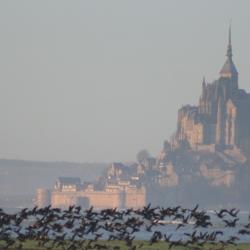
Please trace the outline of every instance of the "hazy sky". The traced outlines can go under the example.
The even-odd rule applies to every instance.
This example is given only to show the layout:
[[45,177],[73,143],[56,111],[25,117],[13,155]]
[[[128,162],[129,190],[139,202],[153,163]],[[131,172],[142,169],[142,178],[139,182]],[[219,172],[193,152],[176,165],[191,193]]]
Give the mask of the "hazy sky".
[[250,72],[249,67],[250,45],[250,1],[210,0],[134,1],[103,1],[61,1],[42,0],[38,1],[0,1],[0,158],[12,158],[38,160],[98,161],[119,161],[134,160],[137,152],[146,147],[154,156],[161,150],[163,141],[169,138],[176,128],[177,109],[184,104],[196,104],[201,90],[201,82],[204,74],[209,82],[216,79],[225,59],[229,21],[232,17],[232,37],[234,61],[239,72],[240,86],[250,91]]

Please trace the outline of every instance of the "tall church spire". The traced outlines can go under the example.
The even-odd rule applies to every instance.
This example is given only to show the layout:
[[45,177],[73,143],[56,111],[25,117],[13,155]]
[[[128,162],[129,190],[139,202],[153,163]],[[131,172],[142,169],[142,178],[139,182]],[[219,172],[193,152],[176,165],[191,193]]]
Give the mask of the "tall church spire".
[[232,51],[231,36],[231,21],[230,23],[229,30],[228,45],[227,50],[227,54],[226,54],[229,59],[232,60]]
[[227,55],[226,53],[227,58],[226,61],[223,66],[220,72],[220,75],[221,77],[232,78],[236,79],[237,82],[238,77],[238,73],[236,68],[232,60],[232,51],[231,34],[231,24],[230,22],[228,38]]

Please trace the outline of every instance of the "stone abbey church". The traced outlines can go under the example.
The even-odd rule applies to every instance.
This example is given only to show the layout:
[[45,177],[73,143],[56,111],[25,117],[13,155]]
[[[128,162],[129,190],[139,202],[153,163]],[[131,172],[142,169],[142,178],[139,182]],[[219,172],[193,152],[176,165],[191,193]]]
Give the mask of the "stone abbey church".
[[177,131],[172,140],[173,146],[177,148],[180,144],[187,143],[193,150],[220,149],[231,149],[236,148],[241,150],[248,155],[250,152],[250,94],[244,90],[239,88],[238,81],[238,73],[232,59],[231,29],[230,27],[229,32],[228,46],[227,49],[226,60],[221,70],[219,79],[211,83],[207,83],[203,78],[202,87],[202,93],[200,97],[198,106],[193,106],[187,105],[182,107],[178,113],[178,122]]

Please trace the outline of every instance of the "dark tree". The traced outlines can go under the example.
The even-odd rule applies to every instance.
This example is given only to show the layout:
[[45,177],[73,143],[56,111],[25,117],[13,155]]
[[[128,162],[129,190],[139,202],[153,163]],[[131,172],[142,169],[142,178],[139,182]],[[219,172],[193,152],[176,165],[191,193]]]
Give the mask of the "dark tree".
[[144,161],[150,157],[150,156],[149,152],[145,149],[144,149],[140,151],[139,151],[136,156],[138,163],[140,163],[140,164],[144,162]]

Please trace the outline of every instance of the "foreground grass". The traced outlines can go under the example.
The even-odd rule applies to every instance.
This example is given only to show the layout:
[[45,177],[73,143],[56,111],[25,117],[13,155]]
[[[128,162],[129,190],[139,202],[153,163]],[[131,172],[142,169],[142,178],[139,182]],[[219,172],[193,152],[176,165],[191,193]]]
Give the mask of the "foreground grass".
[[[171,250],[194,250],[198,249],[207,250],[219,250],[223,249],[228,250],[250,250],[250,243],[243,243],[239,244],[236,246],[229,245],[222,249],[222,245],[218,243],[219,244],[207,244],[202,247],[190,246],[182,247],[184,246],[171,247]],[[136,248],[136,249],[147,250],[165,250],[169,249],[169,245],[165,242],[161,242],[151,245],[146,241],[135,241],[134,240],[133,245],[140,246],[140,248]],[[124,242],[118,241],[101,241],[101,240],[95,243],[102,245],[105,245],[110,247],[106,249],[116,249],[113,247],[117,247],[117,249],[122,250],[126,250],[130,248],[126,246]],[[38,246],[38,242],[34,241],[27,241],[23,243],[22,244],[22,249],[25,250],[45,250],[49,248],[44,247],[40,247]],[[19,249],[18,247],[18,243],[13,246],[7,249]],[[2,242],[0,242],[0,249],[5,249],[5,244]],[[58,250],[63,248],[51,248],[49,249],[53,249]],[[92,242],[92,246],[96,245]],[[99,249],[97,248],[89,248],[92,249]],[[50,244],[46,245],[49,246]]]

